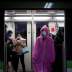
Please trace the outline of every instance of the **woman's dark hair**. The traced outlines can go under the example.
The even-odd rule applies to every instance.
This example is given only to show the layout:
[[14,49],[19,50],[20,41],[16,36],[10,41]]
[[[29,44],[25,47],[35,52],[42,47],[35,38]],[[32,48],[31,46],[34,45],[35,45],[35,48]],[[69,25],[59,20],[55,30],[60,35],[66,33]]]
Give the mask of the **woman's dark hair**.
[[5,40],[7,43],[7,41],[12,34],[13,32],[10,30],[6,32],[5,36]]

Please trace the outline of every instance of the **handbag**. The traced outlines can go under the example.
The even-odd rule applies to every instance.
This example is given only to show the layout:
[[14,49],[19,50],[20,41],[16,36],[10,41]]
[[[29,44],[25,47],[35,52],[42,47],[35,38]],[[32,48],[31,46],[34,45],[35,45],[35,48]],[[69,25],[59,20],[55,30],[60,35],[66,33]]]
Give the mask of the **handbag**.
[[27,47],[25,47],[21,49],[21,52],[25,54],[29,52],[29,48]]

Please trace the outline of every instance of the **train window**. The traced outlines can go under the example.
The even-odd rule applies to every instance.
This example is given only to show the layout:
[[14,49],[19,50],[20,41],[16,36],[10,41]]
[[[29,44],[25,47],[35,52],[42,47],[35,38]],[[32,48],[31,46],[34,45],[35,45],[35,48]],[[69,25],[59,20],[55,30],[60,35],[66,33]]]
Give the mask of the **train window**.
[[15,34],[16,37],[18,33],[22,35],[23,38],[27,39],[27,26],[26,22],[15,22],[15,32],[16,36]]

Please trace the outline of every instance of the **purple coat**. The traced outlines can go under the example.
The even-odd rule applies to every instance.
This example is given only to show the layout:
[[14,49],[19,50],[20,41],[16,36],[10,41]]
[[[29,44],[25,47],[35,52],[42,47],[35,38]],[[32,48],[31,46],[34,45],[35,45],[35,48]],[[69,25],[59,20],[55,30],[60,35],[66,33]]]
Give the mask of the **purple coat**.
[[32,51],[32,63],[34,72],[51,72],[52,68],[51,69],[51,65],[55,60],[55,56],[54,43],[53,39],[50,37],[49,38],[48,32],[48,28],[45,24],[41,29],[41,31],[44,30],[47,32],[47,35],[44,41],[41,35],[38,37],[37,36],[36,42]]

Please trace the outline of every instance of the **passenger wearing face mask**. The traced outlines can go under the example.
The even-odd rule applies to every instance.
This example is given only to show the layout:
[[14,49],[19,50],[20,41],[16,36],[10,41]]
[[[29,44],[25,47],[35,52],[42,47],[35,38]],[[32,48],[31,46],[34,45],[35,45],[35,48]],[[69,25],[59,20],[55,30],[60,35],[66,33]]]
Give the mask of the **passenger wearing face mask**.
[[36,42],[32,51],[32,60],[33,68],[34,72],[51,72],[52,70],[52,64],[53,64],[55,60],[55,56],[54,43],[53,39],[49,36],[49,31],[47,26],[45,24],[41,29],[40,31],[41,33],[39,37],[37,37]]

